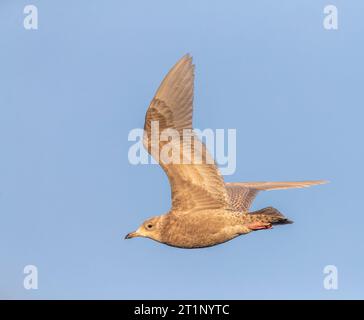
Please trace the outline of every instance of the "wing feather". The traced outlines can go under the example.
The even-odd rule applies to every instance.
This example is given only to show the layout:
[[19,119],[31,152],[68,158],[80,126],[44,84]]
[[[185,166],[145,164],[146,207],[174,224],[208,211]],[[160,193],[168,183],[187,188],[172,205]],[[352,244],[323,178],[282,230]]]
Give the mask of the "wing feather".
[[[184,55],[169,72],[160,85],[146,113],[145,124],[144,146],[164,170],[168,177],[171,186],[172,200],[172,208],[174,212],[183,211],[220,208],[229,206],[229,200],[223,179],[204,143],[199,140],[192,130],[194,71],[192,59],[189,55]],[[168,129],[173,129],[179,134],[179,138],[162,141],[159,134]],[[180,161],[167,162],[162,156],[162,149],[167,146],[178,155],[172,158]],[[159,130],[157,141],[153,140],[152,131],[153,122],[158,124]],[[184,157],[190,149],[190,156],[186,158],[187,163],[183,163]]]
[[310,180],[308,181],[272,182],[252,182],[230,183],[225,183],[226,187],[229,197],[231,205],[233,208],[239,211],[245,212],[249,211],[251,205],[259,191],[266,190],[274,190],[296,188],[301,188],[328,183],[324,180]]

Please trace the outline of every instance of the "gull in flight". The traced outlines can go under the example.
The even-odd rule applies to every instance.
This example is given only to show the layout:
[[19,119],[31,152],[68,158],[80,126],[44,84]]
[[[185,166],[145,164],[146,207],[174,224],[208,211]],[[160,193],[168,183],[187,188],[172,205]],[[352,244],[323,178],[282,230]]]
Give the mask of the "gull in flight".
[[[145,117],[143,145],[156,160],[167,174],[171,188],[172,206],[169,212],[151,218],[142,223],[137,230],[126,235],[126,239],[137,237],[145,237],[173,247],[186,248],[201,248],[217,245],[253,231],[269,229],[274,225],[282,225],[293,223],[272,206],[253,212],[249,210],[254,199],[259,191],[309,187],[327,182],[320,180],[293,182],[251,182],[225,183],[221,174],[203,142],[193,133],[192,121],[194,86],[194,66],[190,55],[185,55],[174,66],[165,77],[150,104]],[[167,143],[173,144],[172,151],[179,150],[178,159],[186,149],[190,151],[190,163],[181,163],[181,161],[168,161],[161,159],[160,152]],[[158,123],[160,132],[171,130],[178,133],[182,136],[189,133],[191,139],[166,141],[161,139],[153,143],[152,132],[153,123]]]

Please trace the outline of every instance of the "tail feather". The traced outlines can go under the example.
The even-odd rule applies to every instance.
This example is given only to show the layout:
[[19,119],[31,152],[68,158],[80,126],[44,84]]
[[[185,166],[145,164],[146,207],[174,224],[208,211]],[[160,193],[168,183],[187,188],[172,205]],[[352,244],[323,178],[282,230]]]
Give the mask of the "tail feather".
[[276,209],[272,207],[266,207],[268,208],[261,209],[250,213],[250,215],[254,216],[255,219],[262,222],[270,223],[273,225],[293,224],[293,221],[287,218],[281,213]]

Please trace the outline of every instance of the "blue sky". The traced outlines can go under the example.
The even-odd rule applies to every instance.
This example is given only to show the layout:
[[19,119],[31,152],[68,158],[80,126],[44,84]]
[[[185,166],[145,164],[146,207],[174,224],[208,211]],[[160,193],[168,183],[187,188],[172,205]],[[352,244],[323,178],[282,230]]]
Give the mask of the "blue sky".
[[[116,1],[40,1],[2,0],[0,9],[0,297],[28,299],[88,299],[161,299],[186,298],[213,299],[335,299],[364,298],[364,247],[362,198],[363,164],[363,61],[364,3],[360,1],[283,0],[278,3],[267,0],[245,1]],[[131,144],[127,139],[130,129],[142,127],[147,106],[165,73],[186,51],[193,55],[196,68],[194,125],[199,128],[235,128],[237,132],[237,171],[226,181],[329,179],[331,184],[300,190],[273,191],[260,194],[254,203],[253,210],[272,205],[294,220],[296,224],[253,233],[216,247],[200,250],[180,250],[143,239],[124,241],[122,236],[135,229],[145,218],[168,211],[170,204],[170,192],[167,178],[157,165],[131,166],[127,156]],[[337,5],[339,12],[339,30],[330,32],[323,28],[323,9],[328,3]],[[39,13],[39,30],[28,31],[23,28],[23,7],[28,4],[37,5]],[[323,267],[334,264],[338,269],[339,290],[324,290]],[[39,290],[25,290],[23,268],[30,264],[36,265],[39,273]]]

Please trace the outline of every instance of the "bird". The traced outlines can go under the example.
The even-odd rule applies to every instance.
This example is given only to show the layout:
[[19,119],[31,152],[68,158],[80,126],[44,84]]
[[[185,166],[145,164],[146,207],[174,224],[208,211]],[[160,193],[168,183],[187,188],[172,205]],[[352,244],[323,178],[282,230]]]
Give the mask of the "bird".
[[[171,68],[161,83],[148,107],[145,117],[143,143],[148,152],[159,164],[167,175],[171,189],[172,206],[167,213],[152,217],[143,222],[136,231],[126,234],[125,239],[144,237],[172,247],[188,249],[203,248],[209,247],[224,243],[237,237],[254,231],[271,229],[273,225],[283,225],[294,223],[272,206],[251,212],[250,208],[256,196],[260,191],[308,187],[323,184],[328,181],[320,180],[277,182],[225,182],[211,155],[204,144],[196,135],[193,130],[192,122],[194,90],[194,65],[190,54],[186,54]],[[190,139],[173,139],[167,141],[160,139],[153,143],[152,131],[153,123],[158,123],[160,132],[164,130],[170,130],[182,135],[187,132]],[[168,144],[172,144],[172,150],[177,151],[177,159],[181,159],[184,150],[190,150],[190,163],[184,163],[180,161],[166,161],[161,158],[160,150]],[[200,161],[194,161],[199,156]]]

